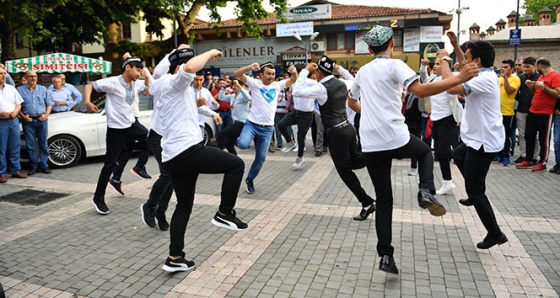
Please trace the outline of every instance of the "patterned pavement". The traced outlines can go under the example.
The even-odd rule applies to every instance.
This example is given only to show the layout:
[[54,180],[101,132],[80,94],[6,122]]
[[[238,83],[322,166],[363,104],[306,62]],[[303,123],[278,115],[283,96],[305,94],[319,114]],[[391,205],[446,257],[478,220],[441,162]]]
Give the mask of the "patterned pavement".
[[[328,154],[318,157],[307,151],[302,169],[295,171],[290,168],[297,154],[277,152],[269,154],[255,185],[255,194],[245,194],[243,183],[236,209],[239,217],[250,225],[247,231],[238,233],[216,227],[210,222],[218,206],[221,175],[200,175],[195,203],[185,238],[187,258],[195,260],[197,267],[191,272],[169,274],[160,269],[168,253],[169,233],[146,227],[141,220],[139,207],[146,199],[154,180],[139,180],[130,173],[123,173],[124,196],[118,196],[108,187],[106,199],[112,213],[102,217],[94,211],[91,200],[102,162],[99,158],[91,159],[73,168],[53,171],[51,175],[39,174],[25,180],[11,179],[0,187],[0,196],[13,197],[18,191],[29,190],[62,193],[64,197],[36,206],[0,201],[0,279],[8,297],[290,297],[557,297],[560,292],[560,175],[519,170],[512,166],[492,165],[488,178],[487,193],[495,208],[498,221],[510,242],[487,250],[477,250],[475,246],[486,234],[474,210],[458,204],[458,199],[466,197],[463,181],[456,167],[451,168],[457,187],[452,195],[437,197],[449,211],[444,217],[433,217],[425,210],[419,208],[416,201],[417,177],[407,176],[409,160],[394,160],[392,174],[394,194],[393,242],[399,275],[391,275],[377,269],[375,224],[371,218],[362,222],[353,221],[351,217],[359,212],[360,205],[338,177]],[[367,192],[374,193],[366,170],[356,171]],[[240,151],[248,169],[253,158],[254,150]],[[158,165],[150,158],[147,171],[155,178]],[[436,179],[442,179],[436,162]],[[167,213],[169,219],[174,208],[173,202]],[[130,160],[127,170],[134,164]]]

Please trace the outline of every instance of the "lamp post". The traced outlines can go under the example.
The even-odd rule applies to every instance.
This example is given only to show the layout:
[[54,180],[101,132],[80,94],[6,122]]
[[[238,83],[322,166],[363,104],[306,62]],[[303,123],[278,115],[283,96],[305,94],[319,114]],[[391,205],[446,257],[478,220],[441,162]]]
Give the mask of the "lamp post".
[[459,39],[460,33],[460,17],[462,12],[469,9],[469,7],[461,7],[461,0],[458,0],[458,5],[455,11],[457,15],[457,41],[459,44],[460,45]]
[[303,40],[301,36],[297,33],[294,32],[293,37],[295,38],[304,44],[305,50],[305,61],[307,64],[308,58],[308,44],[316,38],[319,34],[319,32],[315,32],[310,36],[308,41],[307,42]]

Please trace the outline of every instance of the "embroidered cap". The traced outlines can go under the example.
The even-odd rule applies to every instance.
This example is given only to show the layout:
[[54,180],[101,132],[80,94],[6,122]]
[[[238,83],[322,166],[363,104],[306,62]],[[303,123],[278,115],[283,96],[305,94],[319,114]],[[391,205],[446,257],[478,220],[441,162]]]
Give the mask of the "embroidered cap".
[[136,64],[134,65],[142,64],[141,58],[139,57],[130,57],[123,61],[122,68],[124,69],[126,65],[131,64]]
[[191,59],[194,55],[194,50],[193,50],[189,48],[184,48],[182,49],[177,49],[171,53],[168,57],[168,59],[171,64],[178,63],[184,63]]
[[389,27],[376,25],[367,33],[365,35],[363,39],[365,43],[369,46],[374,47],[378,47],[384,44],[392,38],[393,34],[393,30]]
[[263,64],[260,65],[261,72],[264,68],[273,68],[273,69],[275,68],[273,63],[269,61],[270,62],[267,62]]
[[334,67],[335,62],[326,56],[323,56],[317,63],[319,68],[324,72],[330,74],[332,74]]

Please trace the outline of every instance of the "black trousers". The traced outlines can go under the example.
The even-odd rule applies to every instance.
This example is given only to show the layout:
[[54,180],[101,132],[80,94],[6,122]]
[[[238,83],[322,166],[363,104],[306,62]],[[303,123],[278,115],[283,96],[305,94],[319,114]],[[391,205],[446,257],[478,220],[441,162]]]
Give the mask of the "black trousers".
[[282,135],[286,140],[287,142],[291,142],[292,138],[290,133],[288,129],[289,126],[296,124],[298,128],[297,136],[298,150],[298,157],[302,157],[304,152],[305,146],[305,139],[313,121],[313,112],[308,112],[292,111],[287,113],[278,124],[278,127]]
[[440,167],[442,174],[443,180],[452,180],[450,161],[452,157],[452,146],[454,134],[457,124],[452,115],[433,122],[432,133],[432,138],[434,139],[434,143],[435,155],[437,156]]
[[363,165],[363,155],[358,151],[356,133],[354,128],[350,123],[347,126],[328,129],[329,147],[330,155],[337,171],[340,177],[353,194],[357,197],[358,201],[362,204],[362,207],[367,207],[376,201],[368,195],[362,187],[360,182],[353,170],[354,168],[358,168],[360,163]]
[[171,178],[162,163],[162,153],[161,142],[162,136],[153,130],[150,130],[147,140],[148,146],[158,164],[160,175],[153,185],[149,195],[147,203],[152,212],[163,213],[168,209],[169,202],[173,192],[173,185],[171,181]]
[[483,146],[478,150],[469,147],[462,143],[453,151],[453,156],[454,160],[465,180],[465,186],[468,197],[468,199],[472,201],[481,221],[488,232],[489,236],[494,237],[499,236],[501,232],[491,205],[485,193],[486,189],[486,178],[491,162],[499,152],[485,152]]
[[397,149],[375,152],[370,152],[364,153],[364,156],[367,169],[373,184],[376,196],[376,202],[377,209],[375,218],[376,230],[378,239],[377,248],[379,256],[386,255],[393,256],[394,248],[391,244],[392,240],[392,225],[393,195],[391,181],[391,167],[393,158],[415,158],[418,160],[419,172],[419,188],[429,190],[433,195],[435,192],[435,188],[433,180],[433,159],[430,147],[415,136],[411,135],[409,142],[405,145]]
[[162,164],[167,171],[168,171],[175,189],[177,200],[177,205],[170,222],[170,256],[181,256],[184,246],[184,237],[186,229],[192,210],[194,200],[196,184],[199,174],[224,174],[221,187],[221,199],[219,211],[225,214],[230,214],[234,208],[242,179],[244,171],[244,164],[243,160],[236,156],[225,152],[217,148],[204,146],[197,144],[184,151],[174,158]]
[[244,125],[244,123],[239,121],[235,121],[230,125],[221,130],[217,135],[217,144],[218,148],[222,149],[226,148],[230,154],[238,155],[235,149],[235,145],[237,141],[237,139],[240,135]]
[[136,139],[140,141],[141,150],[147,149],[146,138],[147,129],[137,121],[130,126],[132,127],[121,129],[107,128],[106,139],[106,152],[104,164],[99,176],[95,193],[95,196],[104,197],[107,185],[111,175],[116,165],[122,150],[128,144]]
[[531,161],[535,150],[535,141],[538,132],[538,139],[540,147],[539,158],[539,163],[542,163],[546,164],[549,155],[551,134],[552,124],[554,115],[550,114],[536,114],[529,112],[527,116],[525,135],[526,145],[526,154],[525,161]]
[[504,146],[502,151],[501,156],[505,157],[509,157],[510,155],[510,150],[512,147],[512,128],[513,122],[515,118],[515,115],[511,116],[502,116],[503,118],[503,123],[505,134],[505,139]]
[[144,126],[136,119],[137,131],[144,130],[143,136],[141,133],[136,137],[122,149],[120,154],[116,165],[113,171],[113,178],[118,181],[121,180],[122,174],[126,165],[128,161],[132,156],[134,143],[137,139],[140,147],[140,151],[137,162],[135,166],[141,169],[143,169],[147,163],[149,157],[150,151],[148,147],[146,138],[148,131],[145,126]]

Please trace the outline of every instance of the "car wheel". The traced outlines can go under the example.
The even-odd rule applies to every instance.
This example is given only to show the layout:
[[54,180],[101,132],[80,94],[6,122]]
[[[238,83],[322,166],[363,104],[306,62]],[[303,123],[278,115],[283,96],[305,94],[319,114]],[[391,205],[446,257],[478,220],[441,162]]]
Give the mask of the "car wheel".
[[212,137],[212,133],[210,128],[209,128],[206,124],[204,128],[203,143],[205,147],[209,142]]
[[53,168],[66,168],[71,167],[78,163],[81,158],[82,154],[82,148],[80,142],[74,137],[66,135],[52,137],[48,142],[49,160],[49,166]]

